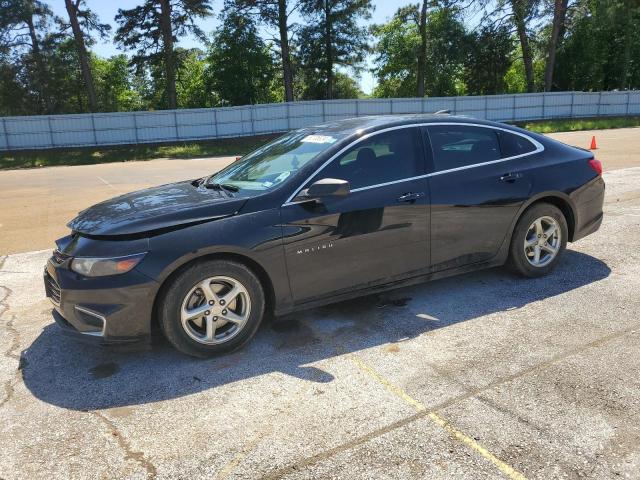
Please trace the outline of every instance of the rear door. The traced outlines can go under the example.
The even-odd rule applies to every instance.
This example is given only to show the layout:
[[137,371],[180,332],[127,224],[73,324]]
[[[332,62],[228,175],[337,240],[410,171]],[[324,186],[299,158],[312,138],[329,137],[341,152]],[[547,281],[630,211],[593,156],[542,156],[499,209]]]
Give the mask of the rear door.
[[412,127],[377,133],[363,140],[340,155],[307,182],[303,188],[322,178],[334,178],[350,181],[351,192],[347,197],[325,199],[322,203],[288,203],[282,206],[285,251],[290,283],[295,302],[300,303],[351,290],[389,282],[408,276],[426,273],[429,263],[428,252],[429,207],[423,148],[418,127]]
[[429,126],[423,130],[426,142],[430,147],[430,157],[432,173],[428,178],[431,197],[431,271],[438,271],[489,260],[496,255],[518,210],[530,194],[531,184],[527,168],[531,154],[542,148],[523,136],[486,126],[451,123]]

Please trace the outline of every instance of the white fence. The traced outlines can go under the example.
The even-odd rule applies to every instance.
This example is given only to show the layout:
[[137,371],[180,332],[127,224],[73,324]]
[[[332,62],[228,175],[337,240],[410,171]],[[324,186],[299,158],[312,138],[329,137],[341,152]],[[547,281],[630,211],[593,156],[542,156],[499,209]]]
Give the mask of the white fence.
[[153,111],[13,117],[0,118],[0,150],[14,150],[189,141],[276,133],[337,119],[368,115],[416,113],[429,113],[446,109],[453,114],[502,122],[563,118],[640,115],[640,91],[618,92],[562,92],[485,96],[351,100],[314,101],[218,108]]

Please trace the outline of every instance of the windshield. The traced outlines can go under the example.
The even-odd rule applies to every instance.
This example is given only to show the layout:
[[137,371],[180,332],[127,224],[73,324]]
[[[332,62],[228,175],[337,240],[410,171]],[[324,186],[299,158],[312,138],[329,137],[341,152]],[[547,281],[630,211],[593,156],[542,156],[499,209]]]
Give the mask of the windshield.
[[301,168],[344,136],[313,134],[307,129],[291,132],[263,146],[210,177],[208,183],[213,184],[230,185],[241,190],[256,190],[265,191],[274,188],[296,173]]

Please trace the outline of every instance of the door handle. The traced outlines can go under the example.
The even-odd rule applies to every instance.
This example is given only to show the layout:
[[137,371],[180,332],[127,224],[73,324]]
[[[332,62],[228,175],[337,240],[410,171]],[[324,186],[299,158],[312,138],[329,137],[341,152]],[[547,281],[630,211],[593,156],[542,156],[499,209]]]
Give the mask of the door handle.
[[500,177],[500,181],[504,182],[511,183],[515,182],[517,179],[522,178],[523,174],[518,172],[516,173],[509,173],[505,174]]
[[410,192],[404,194],[397,198],[398,203],[399,202],[411,202],[421,198],[425,196],[425,192]]

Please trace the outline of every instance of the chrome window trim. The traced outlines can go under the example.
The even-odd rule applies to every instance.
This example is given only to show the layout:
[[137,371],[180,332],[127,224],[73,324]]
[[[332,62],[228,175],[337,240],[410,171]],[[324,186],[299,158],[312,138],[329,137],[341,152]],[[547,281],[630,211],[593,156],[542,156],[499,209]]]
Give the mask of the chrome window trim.
[[302,182],[300,186],[293,192],[282,206],[295,205],[306,201],[307,200],[296,201],[292,201],[308,182],[334,160],[346,151],[361,142],[373,136],[391,131],[402,129],[435,126],[467,126],[485,128],[502,131],[512,134],[520,136],[531,142],[536,148],[535,150],[527,153],[509,157],[440,171],[426,174],[358,188],[350,190],[353,192],[358,192],[390,185],[454,172],[487,165],[499,163],[525,157],[539,153],[545,150],[544,146],[539,142],[533,138],[523,133],[491,125],[486,125],[468,122],[427,122],[429,123],[410,124],[391,127],[369,133],[355,140],[341,149],[327,160]]

